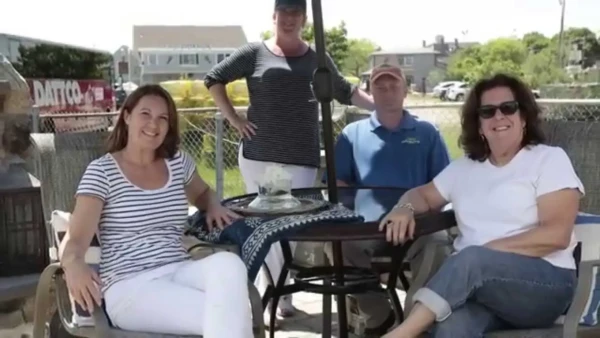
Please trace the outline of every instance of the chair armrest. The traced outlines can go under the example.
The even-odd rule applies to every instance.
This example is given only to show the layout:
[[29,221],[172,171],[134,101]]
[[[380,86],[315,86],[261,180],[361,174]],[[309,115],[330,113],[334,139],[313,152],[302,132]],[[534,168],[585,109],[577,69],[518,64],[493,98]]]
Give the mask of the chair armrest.
[[62,269],[59,263],[52,263],[45,268],[40,277],[37,285],[34,309],[34,314],[33,337],[36,338],[41,338],[45,337],[46,323],[48,319],[47,315],[50,309],[52,303],[52,299],[50,293],[55,276]]
[[240,249],[237,245],[233,244],[216,244],[205,242],[197,241],[199,242],[192,245],[187,248],[188,253],[192,253],[193,250],[198,249],[206,248],[209,249],[213,249],[215,253],[216,252],[223,251],[227,251],[240,255]]
[[102,307],[95,304],[94,309],[92,314],[94,321],[94,325],[96,337],[110,337],[110,324],[107,315]]
[[99,314],[105,316],[104,311],[101,307],[96,306],[94,310],[93,317],[95,322],[93,326],[81,326],[75,325],[72,321],[73,316],[71,300],[69,294],[66,282],[62,276],[62,267],[55,274],[54,282],[55,286],[55,297],[61,324],[70,335],[78,337],[109,337],[109,332],[110,328],[108,324],[108,319],[105,320],[106,326],[100,318],[100,323],[96,317]]
[[585,310],[593,286],[594,268],[600,267],[600,260],[591,260],[589,261],[581,261],[579,267],[579,273],[577,285],[573,300],[565,317],[565,320],[563,326],[563,337],[576,337],[580,320]]
[[262,303],[262,299],[259,292],[252,281],[249,281],[248,284],[249,297],[251,306],[254,335],[255,338],[265,338],[266,333],[265,332],[264,318],[263,317],[264,311]]

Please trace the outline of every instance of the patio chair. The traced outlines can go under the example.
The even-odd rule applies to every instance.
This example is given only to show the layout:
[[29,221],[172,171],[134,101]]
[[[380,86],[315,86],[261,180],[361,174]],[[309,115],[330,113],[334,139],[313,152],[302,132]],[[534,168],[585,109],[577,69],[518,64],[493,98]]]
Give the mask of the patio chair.
[[[45,220],[50,221],[54,210],[72,211],[74,201],[73,197],[82,174],[90,161],[101,156],[104,152],[105,133],[70,133],[66,134],[32,134],[34,143],[31,159],[27,166],[42,183],[42,195]],[[173,338],[181,336],[126,331],[117,329],[112,326],[103,308],[97,307],[89,321],[83,325],[75,319],[73,308],[66,286],[60,264],[57,260],[54,230],[49,229],[50,247],[51,254],[55,259],[43,272],[38,283],[35,304],[33,338],[44,338],[48,329],[51,338],[71,336],[105,338],[112,337],[135,338]],[[184,238],[184,244],[191,253],[194,259],[200,259],[220,250],[239,252],[236,246],[217,246],[199,241],[192,238]],[[264,323],[262,317],[263,310],[260,296],[252,283],[249,283],[250,301],[253,319],[255,337],[265,337]],[[54,310],[53,298],[57,302]]]
[[[600,217],[581,215],[578,220],[575,230],[579,245],[580,254],[578,258],[578,283],[573,302],[565,315],[560,318],[553,327],[545,329],[513,330],[494,332],[487,334],[485,338],[551,338],[600,337],[600,325],[598,321],[598,313],[600,302]],[[568,154],[574,166],[586,189],[586,196],[581,202],[581,211],[593,214],[600,215],[600,150],[600,122],[585,122],[557,120],[545,121],[543,125],[549,144],[562,147]],[[408,312],[412,304],[412,298],[417,290],[422,287],[443,261],[434,255],[437,244],[432,243],[426,249],[428,256],[407,294],[405,307]]]

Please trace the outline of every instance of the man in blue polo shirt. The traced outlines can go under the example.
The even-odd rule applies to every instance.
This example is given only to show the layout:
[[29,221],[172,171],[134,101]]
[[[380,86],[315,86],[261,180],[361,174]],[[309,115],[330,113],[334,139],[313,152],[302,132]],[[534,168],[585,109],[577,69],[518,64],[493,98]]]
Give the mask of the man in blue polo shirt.
[[[404,110],[403,103],[408,91],[404,76],[400,68],[392,65],[382,65],[372,70],[370,81],[371,92],[377,109],[369,118],[347,125],[339,136],[335,149],[337,184],[341,186],[370,186],[393,187],[409,189],[428,183],[449,164],[450,159],[445,143],[436,127],[429,122],[424,121]],[[384,293],[369,293],[351,296],[357,303],[360,314],[366,318],[367,335],[381,336],[395,322],[389,301]],[[370,268],[372,254],[385,245],[384,241],[357,241],[343,243],[343,253],[346,265]],[[370,201],[382,198],[367,191],[359,191],[355,199],[356,208],[370,221],[376,221],[383,210],[375,210],[369,205]],[[414,245],[422,248],[425,242],[432,239],[448,241],[447,233],[443,232],[418,241]],[[408,257],[413,269],[418,269],[422,250],[413,250],[412,257]],[[382,203],[392,206],[396,203],[396,199]],[[326,245],[326,251],[331,260],[331,248]],[[381,205],[381,201],[372,205]]]

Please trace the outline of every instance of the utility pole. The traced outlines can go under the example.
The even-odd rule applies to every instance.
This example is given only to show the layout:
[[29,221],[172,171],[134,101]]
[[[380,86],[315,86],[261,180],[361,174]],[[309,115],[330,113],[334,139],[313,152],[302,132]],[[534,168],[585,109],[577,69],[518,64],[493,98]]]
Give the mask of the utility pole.
[[561,12],[560,29],[558,43],[559,43],[558,54],[558,58],[559,67],[562,68],[564,67],[563,56],[563,47],[564,45],[563,41],[564,29],[564,20],[565,14],[566,0],[559,0],[559,4],[561,5]]

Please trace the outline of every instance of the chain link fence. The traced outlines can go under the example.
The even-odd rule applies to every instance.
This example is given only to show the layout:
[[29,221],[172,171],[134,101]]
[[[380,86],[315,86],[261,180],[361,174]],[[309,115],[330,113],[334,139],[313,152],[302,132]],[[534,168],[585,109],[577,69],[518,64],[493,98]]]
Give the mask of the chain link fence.
[[[229,197],[246,193],[244,183],[238,167],[238,145],[240,137],[236,131],[215,108],[179,109],[179,121],[182,145],[182,149],[189,153],[196,161],[199,173],[217,192],[222,197]],[[34,109],[33,132],[47,132],[56,133],[102,131],[110,131],[117,118],[117,113],[69,113],[39,114]],[[423,120],[429,121],[438,127],[446,143],[452,159],[463,155],[458,143],[460,132],[460,109],[463,104],[459,102],[445,103],[430,103],[420,102],[413,104],[409,103],[406,109]],[[543,110],[545,119],[558,119],[568,121],[582,121],[595,122],[600,121],[600,100],[571,100],[548,99],[538,100]],[[333,114],[334,135],[337,136],[347,124],[368,117],[369,113],[353,107],[335,107]],[[239,106],[238,113],[245,114],[245,108]]]

